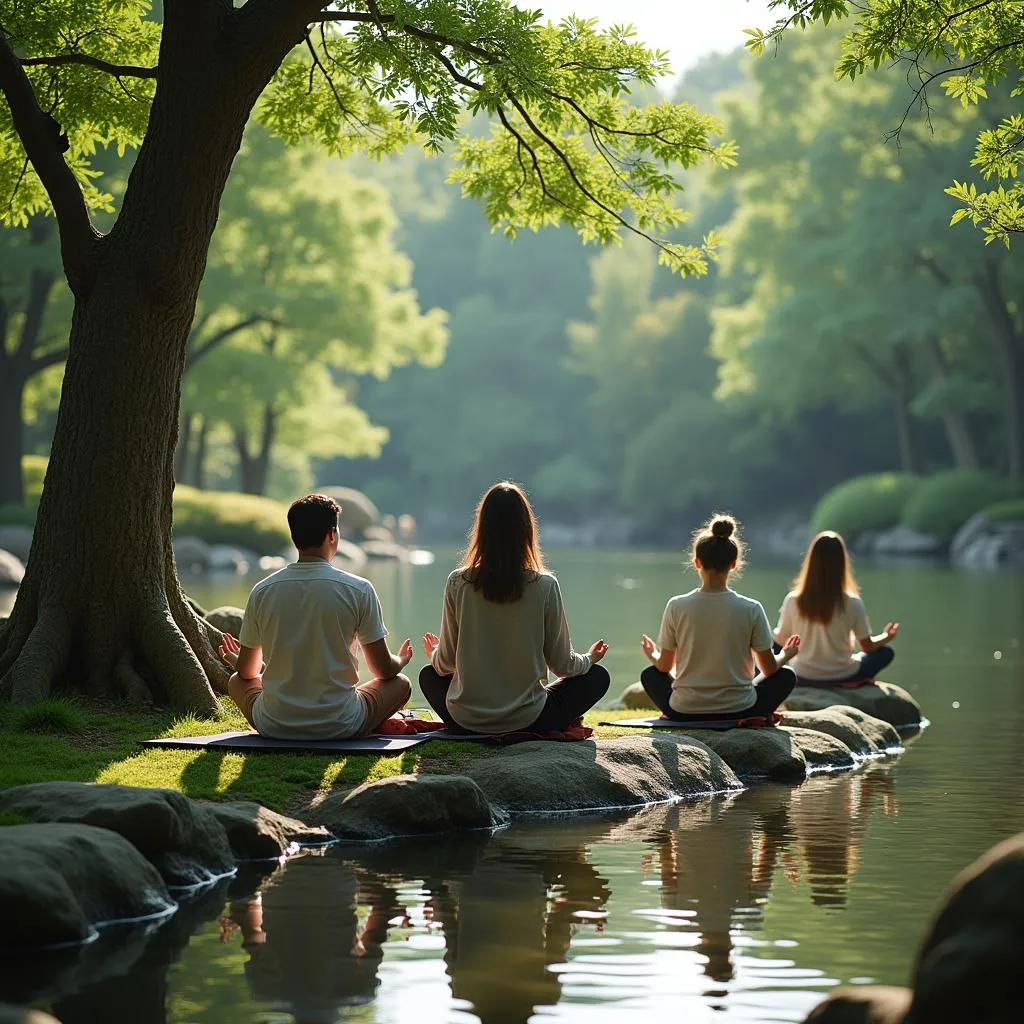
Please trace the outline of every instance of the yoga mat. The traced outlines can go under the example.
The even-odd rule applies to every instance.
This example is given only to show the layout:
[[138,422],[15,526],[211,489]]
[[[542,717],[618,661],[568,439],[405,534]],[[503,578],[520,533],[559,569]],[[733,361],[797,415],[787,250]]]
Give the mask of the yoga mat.
[[357,738],[329,740],[288,740],[267,738],[250,731],[238,731],[206,736],[165,738],[146,740],[142,744],[150,747],[272,752],[343,753],[373,753],[384,754],[407,750],[427,741],[435,734],[426,733],[404,736],[373,736]]
[[431,739],[460,741],[483,742],[496,742],[500,738],[502,734],[479,734],[455,733],[446,729],[433,731],[422,735]]
[[678,721],[654,717],[612,721],[601,721],[600,725],[608,726],[634,728],[668,728],[689,730],[694,729],[702,729],[725,730],[738,727],[737,720],[705,721]]

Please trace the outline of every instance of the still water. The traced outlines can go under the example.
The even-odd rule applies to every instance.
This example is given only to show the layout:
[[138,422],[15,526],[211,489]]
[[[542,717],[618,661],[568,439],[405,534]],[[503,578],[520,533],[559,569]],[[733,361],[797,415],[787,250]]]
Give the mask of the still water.
[[[830,987],[848,981],[904,983],[935,899],[956,872],[995,842],[1024,828],[1024,574],[963,574],[942,569],[862,570],[861,583],[874,626],[900,619],[897,660],[885,677],[911,690],[933,724],[900,758],[846,776],[813,779],[799,787],[765,784],[734,796],[607,819],[548,820],[518,825],[498,834],[371,847],[342,847],[292,860],[267,878],[245,875],[190,902],[159,931],[112,934],[60,963],[0,964],[0,997],[42,1000],[66,1024],[361,1022],[482,1022],[662,1020],[670,1013],[688,1021],[799,1021]],[[671,554],[554,553],[576,646],[606,638],[614,693],[638,677],[640,633],[656,631],[665,598],[692,585]],[[395,640],[437,628],[442,584],[454,555],[442,552],[433,567],[374,566],[372,572]],[[792,570],[754,567],[738,587],[776,612]],[[242,604],[252,580],[191,581],[188,589],[204,605]]]

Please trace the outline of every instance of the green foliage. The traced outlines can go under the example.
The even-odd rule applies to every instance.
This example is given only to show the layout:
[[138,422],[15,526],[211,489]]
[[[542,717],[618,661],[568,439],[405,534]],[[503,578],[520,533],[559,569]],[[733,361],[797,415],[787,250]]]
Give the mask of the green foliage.
[[5,809],[0,811],[0,827],[20,825],[29,823],[30,819],[15,811]]
[[212,544],[232,544],[246,547],[260,554],[278,554],[291,543],[286,520],[287,505],[272,499],[253,495],[215,491],[201,491],[179,484],[174,491],[174,533],[179,536],[194,536]]
[[34,505],[5,505],[0,507],[0,525],[18,525],[30,527],[34,527],[38,507]]
[[883,530],[902,522],[908,502],[918,493],[922,486],[921,478],[905,473],[885,473],[851,479],[832,489],[821,498],[811,516],[812,527],[815,531],[832,530],[842,534],[852,544],[861,533]]
[[905,505],[902,520],[905,525],[921,532],[935,535],[945,542],[951,541],[957,530],[974,514],[996,503],[1021,494],[1021,487],[1003,477],[987,472],[948,471],[934,475],[923,481]]
[[[783,15],[769,32],[751,30],[748,45],[757,53],[792,25],[804,28],[811,23],[842,19],[845,33],[835,71],[837,78],[855,79],[884,66],[896,69],[917,87],[903,106],[908,115],[919,100],[927,100],[929,87],[938,86],[964,110],[992,102],[993,88],[1007,78],[1014,84],[1012,97],[1024,93],[1024,41],[1021,6],[1017,0],[987,0],[977,3],[947,5],[926,0],[871,0],[855,3],[850,0],[771,0],[770,5]],[[1005,115],[996,108],[997,125],[980,131],[971,163],[987,181],[998,179],[1010,182],[985,191],[972,183],[957,181],[945,191],[963,205],[953,216],[952,223],[968,218],[983,230],[986,244],[996,239],[1008,246],[1011,234],[1024,230],[1024,184],[1016,176],[1024,151],[1024,120],[1016,112]],[[902,117],[891,122],[896,128],[903,124]]]
[[1024,522],[1024,499],[1016,499],[997,502],[981,509],[985,516],[994,521],[1001,522]]
[[27,455],[22,458],[23,481],[25,493],[25,505],[37,505],[42,492],[43,483],[48,463],[48,456]]
[[78,704],[69,699],[57,697],[45,699],[31,705],[14,709],[9,720],[10,727],[16,731],[26,733],[43,733],[70,734],[82,732],[88,724],[88,717]]

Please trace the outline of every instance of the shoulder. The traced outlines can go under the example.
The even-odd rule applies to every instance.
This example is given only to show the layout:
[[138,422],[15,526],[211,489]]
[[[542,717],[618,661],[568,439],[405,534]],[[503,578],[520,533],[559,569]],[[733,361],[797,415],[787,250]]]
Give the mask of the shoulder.
[[372,583],[366,579],[332,565],[326,565],[319,573],[317,578],[325,580],[334,585],[341,591],[353,593],[365,598],[371,597],[376,598],[376,592]]
[[847,612],[854,615],[860,614],[864,614],[866,610],[862,598],[856,595],[846,593],[844,596],[844,607]]
[[666,614],[675,614],[680,612],[695,602],[700,590],[696,588],[686,593],[672,596],[666,603]]
[[789,591],[785,596],[783,600],[783,606],[790,605],[796,602],[798,595],[796,591]]
[[257,599],[263,594],[274,586],[274,583],[285,582],[290,578],[289,573],[290,566],[286,566],[257,582],[251,590],[249,600],[252,601]]
[[735,605],[741,608],[751,615],[759,617],[766,615],[765,609],[761,603],[755,599],[735,592],[733,592],[732,600]]

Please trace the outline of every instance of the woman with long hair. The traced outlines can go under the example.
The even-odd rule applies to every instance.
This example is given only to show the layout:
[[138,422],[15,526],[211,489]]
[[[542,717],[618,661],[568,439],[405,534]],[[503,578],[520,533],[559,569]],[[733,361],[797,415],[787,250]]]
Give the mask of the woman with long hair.
[[[789,636],[777,657],[772,648],[772,631],[762,604],[738,593],[729,586],[730,576],[742,568],[743,548],[734,517],[718,514],[694,534],[691,559],[701,581],[700,587],[670,599],[666,605],[657,644],[645,633],[640,644],[651,665],[641,673],[641,683],[651,699],[667,718],[679,721],[718,721],[771,716],[793,689],[797,677],[786,665],[800,649],[800,636]],[[754,677],[755,660],[761,672]]]
[[[793,664],[799,682],[820,685],[872,680],[893,661],[894,653],[890,645],[899,630],[899,622],[889,622],[882,633],[873,636],[843,538],[837,533],[827,531],[817,534],[806,552],[801,569],[782,605],[775,635],[776,641],[792,632],[799,632],[803,642]],[[855,652],[855,642],[859,644],[861,651]]]
[[[523,731],[542,733],[567,729],[602,698],[610,687],[609,673],[599,664],[609,648],[602,639],[593,644],[586,655],[573,651],[557,579],[546,569],[537,539],[536,519],[524,491],[508,480],[491,486],[477,507],[465,559],[446,581],[440,635],[426,633],[423,646],[429,661],[419,675],[421,689],[430,705],[452,731],[487,734]],[[558,679],[548,683],[549,669]]]

